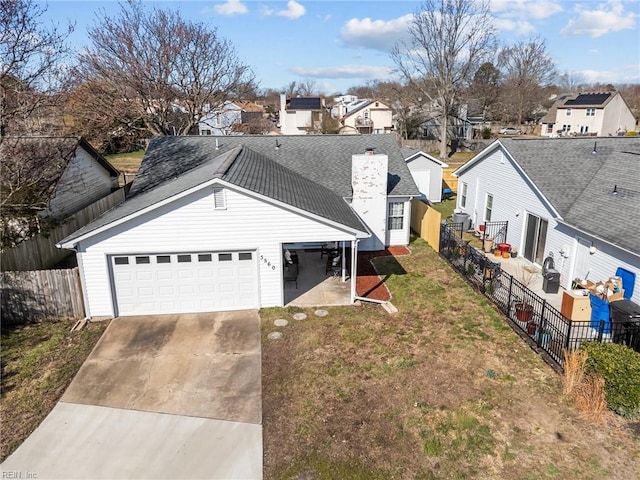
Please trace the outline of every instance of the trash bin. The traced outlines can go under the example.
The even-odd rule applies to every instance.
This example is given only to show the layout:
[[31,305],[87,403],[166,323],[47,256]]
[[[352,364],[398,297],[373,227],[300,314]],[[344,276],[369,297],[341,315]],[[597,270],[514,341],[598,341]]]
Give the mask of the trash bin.
[[610,311],[610,315],[612,326],[612,341],[615,343],[623,344],[640,353],[640,305],[628,300],[611,301],[609,305]]
[[543,275],[543,291],[546,293],[556,294],[559,290],[560,278],[560,272],[556,270],[551,269],[546,271]]

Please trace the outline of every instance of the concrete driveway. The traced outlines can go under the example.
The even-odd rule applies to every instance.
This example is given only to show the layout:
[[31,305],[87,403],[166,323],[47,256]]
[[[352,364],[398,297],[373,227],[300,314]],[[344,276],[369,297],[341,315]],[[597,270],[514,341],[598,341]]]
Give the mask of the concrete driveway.
[[16,471],[35,478],[165,478],[262,479],[261,362],[259,317],[256,311],[217,313],[117,318],[113,320],[57,405],[33,434],[2,464],[2,472]]

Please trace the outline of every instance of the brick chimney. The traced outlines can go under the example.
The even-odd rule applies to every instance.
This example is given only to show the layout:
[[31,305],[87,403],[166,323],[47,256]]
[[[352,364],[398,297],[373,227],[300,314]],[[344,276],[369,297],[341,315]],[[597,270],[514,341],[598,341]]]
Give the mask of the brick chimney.
[[361,241],[359,249],[366,251],[381,250],[385,248],[387,225],[387,193],[388,159],[387,155],[376,154],[374,149],[367,149],[367,153],[352,155],[352,188],[353,194],[352,207],[372,233],[372,237]]

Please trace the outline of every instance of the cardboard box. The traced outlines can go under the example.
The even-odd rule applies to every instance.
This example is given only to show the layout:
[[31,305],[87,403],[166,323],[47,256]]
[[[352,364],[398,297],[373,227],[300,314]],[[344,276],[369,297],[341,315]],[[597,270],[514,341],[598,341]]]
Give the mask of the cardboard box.
[[624,291],[623,289],[619,292],[613,293],[607,296],[607,300],[610,302],[611,302],[624,299]]

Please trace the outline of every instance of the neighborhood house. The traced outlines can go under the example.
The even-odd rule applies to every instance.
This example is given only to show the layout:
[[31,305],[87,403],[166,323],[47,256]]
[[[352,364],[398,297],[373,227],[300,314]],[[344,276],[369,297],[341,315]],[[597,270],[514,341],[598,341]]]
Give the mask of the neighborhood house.
[[[457,201],[458,213],[468,215],[474,229],[486,222],[507,222],[506,242],[517,249],[518,254],[541,268],[546,258],[551,257],[560,276],[560,285],[569,290],[574,281],[605,280],[615,276],[618,269],[630,272],[637,279],[640,275],[640,139],[632,137],[597,137],[599,138],[499,139],[453,173],[459,178]],[[640,289],[636,287],[630,299],[640,304]]]
[[59,247],[73,249],[77,252],[87,316],[94,317],[248,309],[284,305],[285,266],[295,249],[320,249],[329,244],[334,245],[341,256],[342,277],[350,282],[350,302],[355,301],[355,272],[345,270],[357,263],[358,251],[409,244],[410,200],[420,195],[394,137],[390,135],[351,136],[205,136],[153,138],[126,201],[60,242]]

